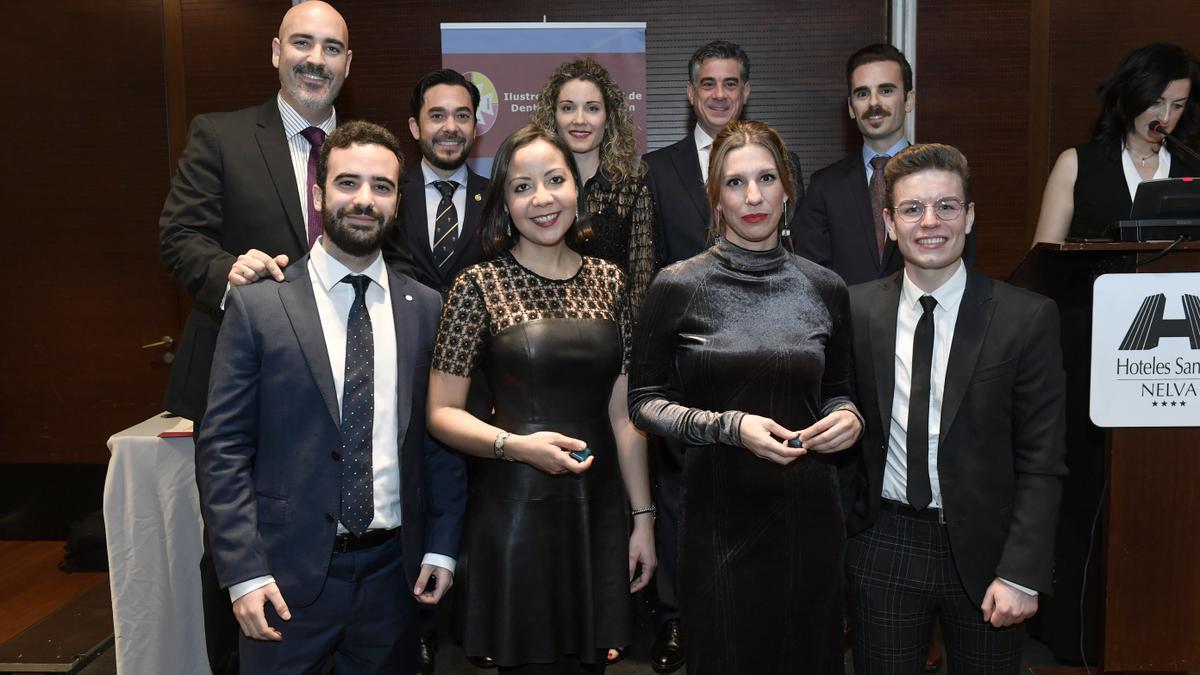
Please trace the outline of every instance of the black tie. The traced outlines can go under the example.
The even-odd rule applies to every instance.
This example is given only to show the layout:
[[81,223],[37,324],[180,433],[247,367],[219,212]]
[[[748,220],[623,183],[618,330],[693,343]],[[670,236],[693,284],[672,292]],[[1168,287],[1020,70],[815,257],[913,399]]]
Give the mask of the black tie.
[[453,254],[458,235],[458,215],[453,200],[453,196],[458,186],[456,181],[435,181],[433,184],[443,197],[438,205],[435,219],[434,236],[432,247],[435,262],[439,268],[443,267]]
[[914,333],[906,440],[907,450],[907,499],[911,507],[917,510],[924,509],[932,501],[932,492],[929,480],[928,455],[929,451],[929,407],[931,388],[930,383],[933,354],[934,332],[933,312],[938,303],[933,296],[925,295],[919,299],[924,311],[918,322]]
[[355,298],[349,313],[347,332],[341,426],[343,459],[342,466],[340,521],[345,528],[356,537],[364,533],[374,518],[373,491],[372,444],[373,416],[373,340],[372,327],[364,297],[371,279],[361,275],[348,275],[341,281],[351,284],[355,290]]

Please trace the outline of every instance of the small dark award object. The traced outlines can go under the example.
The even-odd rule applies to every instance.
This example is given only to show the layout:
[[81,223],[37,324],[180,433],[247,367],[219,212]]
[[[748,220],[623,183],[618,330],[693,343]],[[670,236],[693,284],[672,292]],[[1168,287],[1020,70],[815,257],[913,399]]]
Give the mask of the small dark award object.
[[789,448],[803,448],[803,443],[798,434],[797,436],[792,438],[788,440],[787,444]]
[[586,460],[591,454],[590,448],[586,447],[581,450],[577,451],[572,451],[568,454],[578,462],[582,462]]

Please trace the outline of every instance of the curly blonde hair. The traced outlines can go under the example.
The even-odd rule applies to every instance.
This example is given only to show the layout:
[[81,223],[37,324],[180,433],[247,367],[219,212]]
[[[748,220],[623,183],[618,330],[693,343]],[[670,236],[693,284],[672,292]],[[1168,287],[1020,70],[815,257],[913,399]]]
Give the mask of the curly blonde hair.
[[531,122],[555,134],[559,133],[556,120],[557,99],[562,88],[568,81],[579,80],[594,83],[601,92],[605,107],[606,119],[603,140],[600,149],[600,168],[613,183],[622,183],[640,174],[640,165],[635,162],[637,147],[634,124],[625,100],[625,93],[613,80],[605,68],[589,58],[563,63],[553,72],[539,94],[537,107],[531,116]]

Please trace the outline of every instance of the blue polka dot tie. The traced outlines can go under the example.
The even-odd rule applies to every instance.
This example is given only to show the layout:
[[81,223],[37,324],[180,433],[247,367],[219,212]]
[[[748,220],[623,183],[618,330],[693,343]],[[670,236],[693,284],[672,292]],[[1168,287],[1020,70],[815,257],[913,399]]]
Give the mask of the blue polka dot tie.
[[372,451],[373,407],[373,337],[371,321],[366,307],[365,294],[371,279],[361,275],[347,275],[342,281],[355,287],[355,297],[348,318],[341,425],[342,445],[340,522],[354,536],[362,536],[374,518]]

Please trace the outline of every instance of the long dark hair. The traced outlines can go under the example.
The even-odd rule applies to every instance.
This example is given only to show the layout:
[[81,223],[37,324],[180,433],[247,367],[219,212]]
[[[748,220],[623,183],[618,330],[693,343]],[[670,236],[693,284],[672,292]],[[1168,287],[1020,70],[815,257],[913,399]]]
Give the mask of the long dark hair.
[[562,156],[573,177],[576,196],[576,218],[567,233],[567,244],[573,247],[590,235],[590,229],[586,224],[580,202],[582,183],[570,149],[557,134],[534,124],[526,124],[507,137],[494,156],[490,181],[484,195],[481,220],[481,244],[485,258],[490,259],[501,255],[510,250],[517,242],[517,236],[505,200],[510,166],[516,151],[538,140],[542,140],[554,146]]
[[1191,91],[1183,113],[1173,133],[1186,142],[1195,134],[1198,120],[1197,101],[1200,96],[1200,64],[1182,47],[1168,43],[1153,43],[1137,49],[1126,57],[1115,72],[1100,85],[1097,91],[1102,103],[1102,110],[1094,129],[1092,141],[1114,156],[1119,154],[1128,133],[1133,130],[1134,119],[1148,109],[1159,99],[1170,82],[1181,79],[1190,79]]

